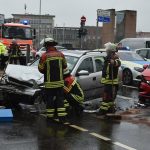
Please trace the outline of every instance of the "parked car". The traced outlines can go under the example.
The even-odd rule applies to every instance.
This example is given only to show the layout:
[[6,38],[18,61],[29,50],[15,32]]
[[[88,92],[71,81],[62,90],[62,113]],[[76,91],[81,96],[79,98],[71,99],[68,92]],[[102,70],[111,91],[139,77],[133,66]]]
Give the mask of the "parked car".
[[136,78],[139,80],[139,87],[138,85],[139,89],[139,102],[146,105],[150,105],[150,65],[144,65],[142,70],[139,70],[143,73],[141,75]]
[[119,43],[119,45],[123,46],[123,47],[127,46],[130,47],[131,50],[134,50],[140,48],[150,48],[150,38],[124,38],[126,39],[122,39]]
[[[35,56],[36,58],[40,58],[45,51],[46,53],[46,51],[45,47],[40,48],[36,53]],[[67,50],[65,47],[61,46],[55,46],[57,50],[64,51],[62,50]]]
[[148,64],[150,64],[150,62],[147,61],[140,56],[136,53],[132,51],[126,51],[120,50],[122,51],[118,51],[118,54],[121,60],[121,66],[123,71],[122,75],[123,75],[122,81],[123,79],[123,84],[128,85],[130,85],[134,82],[132,81],[136,81],[136,77],[140,75],[142,73],[138,70],[141,68],[143,68],[143,65]]
[[[104,61],[104,57],[106,56],[106,52],[95,52],[74,50],[70,50],[68,51],[63,51],[64,54],[67,60],[68,67],[72,75],[75,76],[82,88],[84,92],[85,96],[85,100],[89,100],[94,98],[98,98],[102,96],[103,90],[103,86],[100,82],[100,80],[102,73],[102,69]],[[0,88],[3,92],[5,99],[8,99],[14,101],[16,100],[16,95],[20,95],[19,99],[17,102],[23,101],[27,103],[29,103],[29,101],[33,103],[37,97],[38,94],[40,90],[39,88],[43,83],[44,77],[43,79],[43,74],[42,74],[38,71],[38,67],[39,59],[37,59],[29,66],[25,66],[15,65],[9,64],[7,68],[6,67],[6,72],[5,79],[6,85],[1,85]],[[121,67],[119,71],[119,77],[121,83],[122,74]]]
[[143,48],[139,49],[136,49],[135,52],[145,59],[148,59],[146,60],[150,61],[150,48]]

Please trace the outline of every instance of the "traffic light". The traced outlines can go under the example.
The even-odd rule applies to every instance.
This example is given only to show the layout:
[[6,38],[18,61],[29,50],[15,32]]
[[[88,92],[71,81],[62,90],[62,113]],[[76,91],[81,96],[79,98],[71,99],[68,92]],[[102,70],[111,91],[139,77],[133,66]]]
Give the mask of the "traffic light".
[[82,34],[82,30],[83,29],[79,28],[77,37],[80,38],[81,38]]

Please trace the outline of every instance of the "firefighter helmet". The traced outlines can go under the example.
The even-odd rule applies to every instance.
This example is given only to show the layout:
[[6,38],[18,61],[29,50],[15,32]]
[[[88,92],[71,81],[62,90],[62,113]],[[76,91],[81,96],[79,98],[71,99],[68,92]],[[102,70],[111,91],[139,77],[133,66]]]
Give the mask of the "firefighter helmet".
[[117,46],[113,43],[109,42],[105,44],[104,44],[106,51],[109,51],[116,52],[116,48]]
[[12,43],[15,44],[17,43],[16,39],[12,39]]
[[53,44],[54,46],[58,44],[53,38],[48,37],[46,38],[45,38],[39,43],[43,45],[49,44]]

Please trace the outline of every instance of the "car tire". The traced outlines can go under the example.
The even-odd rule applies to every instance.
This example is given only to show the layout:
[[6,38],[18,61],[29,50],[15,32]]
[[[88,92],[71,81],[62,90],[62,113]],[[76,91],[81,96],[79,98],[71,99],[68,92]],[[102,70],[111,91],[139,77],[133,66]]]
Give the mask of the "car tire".
[[129,69],[125,69],[123,72],[123,84],[126,85],[131,85],[133,81],[133,78],[132,73]]
[[37,54],[36,59],[39,59],[41,57],[38,55]]

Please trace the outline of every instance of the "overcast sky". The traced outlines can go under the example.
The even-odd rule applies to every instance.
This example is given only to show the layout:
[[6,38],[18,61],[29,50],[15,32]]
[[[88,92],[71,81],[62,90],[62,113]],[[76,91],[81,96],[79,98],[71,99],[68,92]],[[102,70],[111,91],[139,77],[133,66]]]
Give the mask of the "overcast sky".
[[[150,0],[41,0],[42,5],[41,6],[41,10],[42,14],[46,14],[55,15],[55,25],[60,26],[80,26],[80,19],[82,15],[86,16],[87,20],[85,25],[96,25],[96,10],[99,9],[108,9],[125,10],[136,10],[137,12],[137,31],[141,31],[150,32]],[[39,14],[39,8],[40,0],[0,0],[1,7],[0,12],[1,14],[5,14],[5,18],[7,17],[11,17],[11,14],[16,13],[23,13],[25,12],[24,8],[24,4],[28,5],[27,6],[27,13],[38,14]]]

